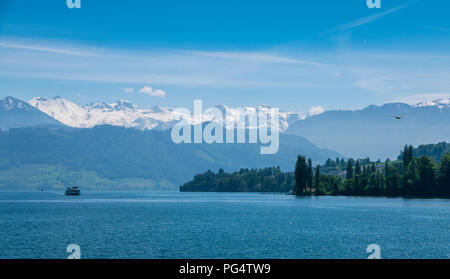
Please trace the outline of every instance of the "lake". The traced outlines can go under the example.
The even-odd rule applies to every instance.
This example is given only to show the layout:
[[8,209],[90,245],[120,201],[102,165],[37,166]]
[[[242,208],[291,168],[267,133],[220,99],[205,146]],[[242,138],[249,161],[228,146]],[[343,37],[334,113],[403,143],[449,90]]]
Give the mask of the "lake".
[[284,258],[350,258],[363,259],[369,256],[366,249],[369,244],[379,245],[382,258],[450,258],[450,200],[440,199],[423,199],[332,197],[298,197],[286,195],[263,195],[256,193],[190,193],[168,192],[85,192],[79,197],[64,196],[63,192],[0,192],[0,258],[66,258],[70,255],[65,250],[70,243],[80,245],[82,258]]

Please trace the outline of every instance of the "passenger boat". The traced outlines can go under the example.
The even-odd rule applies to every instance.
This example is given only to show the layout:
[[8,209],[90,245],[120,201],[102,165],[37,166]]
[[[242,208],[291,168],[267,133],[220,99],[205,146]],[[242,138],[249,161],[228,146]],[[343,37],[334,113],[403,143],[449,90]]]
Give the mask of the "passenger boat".
[[65,195],[70,196],[79,196],[81,193],[79,187],[73,186],[75,187],[67,187],[66,192],[65,190]]

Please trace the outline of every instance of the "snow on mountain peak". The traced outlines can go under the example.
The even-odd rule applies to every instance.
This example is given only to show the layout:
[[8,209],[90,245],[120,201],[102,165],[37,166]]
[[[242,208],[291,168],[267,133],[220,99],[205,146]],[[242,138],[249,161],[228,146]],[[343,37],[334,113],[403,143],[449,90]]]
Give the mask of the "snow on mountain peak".
[[61,97],[49,99],[39,98],[30,99],[29,103],[33,106],[52,117],[69,126],[80,128],[90,128],[99,125],[108,125],[121,126],[129,128],[133,127],[140,129],[152,129],[159,126],[160,122],[166,126],[164,123],[170,121],[170,115],[151,115],[154,117],[148,117],[144,114],[149,111],[140,109],[128,101],[124,100],[119,100],[111,104],[107,104],[103,102],[96,102],[89,105],[80,106]]
[[85,107],[89,108],[105,110],[112,109],[112,107],[108,104],[107,104],[104,102],[94,102],[92,103],[87,106],[82,106]]
[[138,107],[127,100],[125,100],[121,99],[109,105],[115,110],[131,110],[136,111],[140,109]]
[[[154,106],[149,109],[142,109],[128,101],[124,100],[119,100],[111,104],[107,104],[103,102],[95,102],[88,105],[80,106],[61,97],[57,97],[50,99],[36,97],[27,102],[31,105],[59,121],[69,126],[80,128],[90,128],[99,125],[110,125],[141,129],[141,130],[158,129],[164,130],[172,127],[177,121],[176,119],[183,118],[193,123],[197,124],[203,121],[211,121],[214,119],[213,115],[207,115],[201,119],[195,119],[190,115],[174,115],[174,109],[156,106]],[[215,107],[222,111],[223,115],[236,121],[243,109],[245,114],[254,113],[266,113],[273,108],[263,105],[256,107],[233,108],[223,105],[218,105]],[[279,112],[280,124],[279,126],[281,131],[286,130],[290,124],[298,120],[301,116],[296,113],[291,113]],[[270,122],[274,120],[269,120],[269,125],[273,125]]]
[[416,104],[414,107],[437,107],[441,109],[443,108],[450,107],[450,98],[446,99],[439,99],[432,101],[427,101]]
[[9,96],[2,99],[0,99],[0,110],[5,110],[7,111],[15,109],[19,109],[27,111],[34,110],[34,108],[30,107],[30,105],[25,102],[22,101],[13,97],[12,97]]

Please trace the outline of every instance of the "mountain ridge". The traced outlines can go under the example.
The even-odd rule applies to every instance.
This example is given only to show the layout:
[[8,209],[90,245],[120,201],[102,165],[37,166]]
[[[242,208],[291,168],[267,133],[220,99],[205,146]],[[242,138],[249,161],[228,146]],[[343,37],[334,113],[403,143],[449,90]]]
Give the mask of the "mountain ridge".
[[[144,130],[158,129],[163,130],[171,128],[181,118],[185,119],[193,123],[199,121],[188,115],[175,113],[175,109],[157,106],[146,109],[142,109],[128,101],[124,100],[119,100],[113,103],[109,104],[97,102],[81,106],[60,97],[56,97],[49,99],[38,97],[33,97],[28,103],[50,116],[69,126],[79,128],[91,128],[98,125],[111,125]],[[288,126],[302,117],[299,113],[285,112],[279,112],[281,131],[287,130]],[[225,105],[216,105],[215,108],[219,109],[224,115],[228,112],[231,118],[235,119],[238,112],[238,108],[232,108]],[[266,113],[271,108],[265,105],[261,105],[257,107],[244,107],[242,108],[245,113]],[[202,120],[204,122],[210,121],[213,116],[211,115]]]
[[[217,171],[221,168],[227,171],[236,171],[242,168],[261,168],[269,165],[279,166],[284,170],[293,170],[297,154],[304,154],[313,158],[319,162],[323,162],[328,158],[334,158],[341,155],[332,151],[319,148],[305,139],[297,136],[281,134],[279,153],[261,156],[259,149],[261,144],[176,144],[171,140],[170,131],[144,130],[104,125],[91,128],[67,129],[23,128],[12,129],[0,133],[0,189],[14,189],[32,187],[54,188],[63,185],[80,184],[86,189],[116,189],[130,182],[129,190],[138,187],[157,189],[174,189],[195,175],[209,169]],[[111,186],[106,185],[119,181]]]
[[[395,158],[397,150],[406,144],[418,145],[429,142],[450,141],[450,99],[438,99],[411,105],[399,102],[380,105],[370,105],[362,109],[350,110],[328,110],[320,114],[303,117],[297,113],[280,112],[280,132],[304,137],[321,147],[336,151],[347,157],[364,157],[368,156],[375,159]],[[15,105],[24,112],[29,111],[41,112],[47,116],[34,117],[45,119],[44,123],[35,123],[22,118],[21,123],[8,125],[4,124],[19,119],[24,116],[9,117],[9,121],[4,121],[0,128],[4,130],[10,127],[18,127],[44,125],[64,125],[77,128],[90,128],[103,125],[108,125],[145,130],[168,130],[181,119],[187,120],[194,124],[211,122],[213,115],[206,115],[200,120],[189,114],[181,114],[172,108],[156,106],[142,109],[126,100],[120,100],[110,104],[103,102],[94,102],[88,105],[81,106],[60,97],[49,98],[35,97],[27,103],[19,100],[13,101],[3,98],[3,111],[11,113]],[[225,105],[218,105],[214,106],[235,121],[238,116],[239,110]],[[243,107],[244,113],[265,113],[271,108],[264,105],[256,107]],[[266,125],[274,125],[271,121]]]
[[64,127],[65,125],[55,119],[32,106],[26,102],[10,96],[0,99],[0,130],[7,130],[11,128],[18,128],[31,126],[52,127]]
[[[50,99],[39,97],[35,97],[28,101],[29,104],[35,107],[48,115],[69,126],[79,128],[90,128],[99,125],[106,125],[123,126],[128,128],[132,127],[144,130],[149,130],[154,128],[163,130],[171,127],[175,122],[173,118],[174,108],[157,106],[153,106],[150,108],[141,108],[124,99],[120,99],[110,104],[103,102],[93,102],[87,105],[78,105],[64,98],[58,96]],[[284,132],[288,129],[290,125],[299,120],[303,120],[324,114],[337,111],[342,112],[352,112],[369,110],[388,105],[402,106],[402,109],[409,108],[433,108],[444,109],[450,107],[450,98],[448,99],[437,99],[433,101],[428,101],[422,102],[412,105],[400,102],[388,103],[381,105],[370,105],[361,109],[349,110],[342,109],[338,110],[329,110],[319,114],[309,115],[305,116],[299,113],[293,112],[286,112],[280,111],[279,115],[280,119],[280,131]],[[245,107],[241,108],[247,113],[256,111],[265,112],[272,107],[262,104],[256,107]],[[232,108],[222,104],[214,106],[224,113],[229,112],[233,117],[237,112],[237,108]],[[190,118],[185,115],[179,115],[183,118]],[[211,119],[203,119],[204,123]]]
[[389,103],[380,106],[372,105],[360,110],[330,110],[323,113],[300,120],[290,126],[285,132],[289,134],[301,135],[319,146],[337,151],[349,157],[364,157],[368,156],[374,159],[396,159],[397,150],[401,150],[404,145],[410,144],[415,146],[430,142],[450,141],[450,100],[441,99],[433,102],[427,102],[411,105],[400,103]]

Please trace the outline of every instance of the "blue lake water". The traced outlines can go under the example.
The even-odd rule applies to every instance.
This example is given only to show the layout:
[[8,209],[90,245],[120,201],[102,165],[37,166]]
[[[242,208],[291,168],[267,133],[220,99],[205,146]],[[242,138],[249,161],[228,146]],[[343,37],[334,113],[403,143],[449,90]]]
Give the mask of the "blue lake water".
[[81,246],[81,258],[351,258],[364,259],[369,255],[366,251],[367,246],[372,243],[381,246],[381,258],[450,258],[450,200],[436,200],[336,197],[299,197],[284,195],[262,195],[255,193],[189,193],[167,192],[84,192],[78,197],[69,197],[57,192],[0,192],[0,258],[67,258],[66,246],[73,243]]

